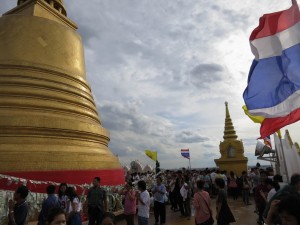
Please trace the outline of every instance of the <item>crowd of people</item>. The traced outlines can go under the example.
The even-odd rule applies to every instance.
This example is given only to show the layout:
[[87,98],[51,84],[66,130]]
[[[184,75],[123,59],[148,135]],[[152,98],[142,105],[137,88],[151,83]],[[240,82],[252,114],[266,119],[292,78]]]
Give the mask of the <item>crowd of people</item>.
[[[215,218],[218,225],[226,225],[236,221],[228,205],[227,200],[227,196],[232,198],[234,201],[238,201],[239,197],[245,206],[254,205],[255,211],[257,215],[257,224],[261,225],[265,224],[270,225],[300,225],[300,174],[294,174],[291,178],[289,183],[284,183],[281,175],[277,174],[275,176],[272,167],[264,169],[256,167],[248,171],[243,171],[240,177],[233,172],[221,171],[217,169],[191,170],[184,169],[176,171],[167,170],[158,175],[157,185],[148,188],[150,199],[149,207],[154,209],[155,225],[161,224],[165,223],[166,204],[170,204],[170,209],[174,212],[180,211],[180,217],[186,217],[189,221],[192,215],[192,211],[194,211],[195,220],[197,225],[213,224]],[[150,174],[134,174],[127,174],[126,179],[128,183],[135,182],[138,180],[147,180]],[[216,215],[212,215],[211,204],[212,199],[216,199]],[[167,190],[157,194],[156,190]],[[163,184],[164,188],[160,188]],[[131,225],[134,223],[126,223]],[[162,195],[164,196],[164,202]]]
[[[166,207],[170,207],[169,213],[179,212],[181,217],[190,220],[194,215],[195,225],[211,225],[215,223],[219,225],[226,225],[235,222],[235,218],[228,204],[228,196],[235,201],[243,201],[244,206],[254,205],[258,224],[277,225],[300,225],[300,174],[294,174],[291,178],[289,184],[283,183],[281,175],[274,175],[272,169],[265,169],[254,168],[249,172],[245,171],[238,178],[233,172],[221,171],[217,169],[193,170],[183,169],[175,171],[167,170],[156,174],[152,173],[140,174],[134,173],[126,175],[126,183],[123,189],[115,191],[124,196],[124,213],[127,225],[134,225],[136,214],[138,218],[138,225],[149,225],[150,210],[153,210],[155,225],[165,225],[166,221]],[[60,184],[57,193],[53,184],[47,187],[48,197],[43,201],[42,208],[39,214],[38,225],[55,224],[82,225],[82,212],[88,212],[88,225],[116,225],[115,217],[112,213],[108,213],[107,198],[106,192],[100,185],[100,177],[95,177],[92,187],[88,190],[86,201],[82,204],[74,188],[64,183]],[[28,212],[28,205],[25,201],[29,191],[26,186],[21,186],[15,191],[14,199],[9,201],[9,225],[25,225]],[[216,203],[215,216],[212,209],[212,202],[214,198]]]
[[[80,198],[73,186],[69,186],[65,183],[60,183],[57,194],[56,191],[56,186],[50,185],[46,187],[47,198],[42,202],[42,206],[38,216],[38,225],[57,224],[82,225],[82,215],[83,211],[88,211],[88,217],[89,225],[111,225],[115,224],[114,214],[107,212],[107,204],[106,191],[100,187],[100,177],[95,177],[92,186],[88,191],[84,205],[81,204]],[[9,201],[8,225],[27,225],[27,220],[29,208],[26,199],[29,192],[28,188],[22,185],[14,192],[14,198]]]

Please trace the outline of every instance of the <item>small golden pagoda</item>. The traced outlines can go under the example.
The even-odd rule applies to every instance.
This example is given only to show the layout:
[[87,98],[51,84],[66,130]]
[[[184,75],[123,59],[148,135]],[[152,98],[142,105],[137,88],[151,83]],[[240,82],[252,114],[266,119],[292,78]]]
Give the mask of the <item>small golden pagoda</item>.
[[100,176],[102,184],[118,185],[124,182],[124,174],[118,158],[114,156],[108,147],[109,140],[109,133],[101,124],[90,87],[86,80],[84,53],[81,38],[77,32],[77,25],[68,18],[66,10],[62,0],[19,0],[16,7],[5,13],[0,19],[0,142],[0,173],[23,178],[80,184],[91,182],[95,176]]
[[240,176],[242,172],[243,171],[247,171],[247,165],[248,159],[244,155],[244,150],[243,143],[241,140],[237,140],[238,135],[237,137],[229,112],[228,108],[228,104],[229,103],[225,102],[226,112],[224,135],[223,137],[225,141],[221,142],[220,141],[219,149],[220,147],[221,158],[215,160],[216,165],[221,169],[219,170],[226,170],[228,174],[232,170],[236,175]]

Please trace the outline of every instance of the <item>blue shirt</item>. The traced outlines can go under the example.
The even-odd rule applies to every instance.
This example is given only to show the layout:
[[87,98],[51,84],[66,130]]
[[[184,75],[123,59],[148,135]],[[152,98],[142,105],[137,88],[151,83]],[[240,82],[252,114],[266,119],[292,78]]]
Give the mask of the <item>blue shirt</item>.
[[[15,204],[14,209],[14,219],[16,224],[19,225],[25,225],[27,222],[28,209],[28,205],[26,201],[23,202],[19,204]],[[9,221],[8,225],[11,225],[12,223],[9,216]]]
[[[161,185],[155,185],[153,189],[152,190],[153,194],[154,192],[153,198],[154,196],[154,201],[155,201],[159,202],[164,203],[165,201],[166,188],[164,184],[159,184]],[[155,191],[156,189],[156,193]]]
[[39,224],[39,225],[43,225],[46,224],[46,221],[48,213],[50,209],[60,207],[59,199],[58,198],[55,194],[51,194],[50,196],[49,194],[47,199],[43,201],[42,206],[42,208],[38,218]]

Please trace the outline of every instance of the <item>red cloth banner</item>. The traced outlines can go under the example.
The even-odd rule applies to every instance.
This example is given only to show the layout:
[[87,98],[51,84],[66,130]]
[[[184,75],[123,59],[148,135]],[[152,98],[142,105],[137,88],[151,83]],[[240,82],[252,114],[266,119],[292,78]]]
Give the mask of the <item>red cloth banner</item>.
[[[95,170],[90,170],[54,171],[41,171],[19,172],[10,172],[0,171],[0,174],[6,175],[27,180],[26,186],[28,187],[30,191],[35,192],[43,193],[46,191],[46,187],[54,182],[57,183],[64,183],[76,185],[78,190],[82,188],[78,185],[91,184],[95,176],[101,178],[101,185],[112,186],[116,186],[121,185],[125,183],[125,177],[123,168],[119,169]],[[22,181],[11,181],[5,177],[4,179],[0,179],[0,189],[7,190],[15,190],[18,186],[22,184]]]

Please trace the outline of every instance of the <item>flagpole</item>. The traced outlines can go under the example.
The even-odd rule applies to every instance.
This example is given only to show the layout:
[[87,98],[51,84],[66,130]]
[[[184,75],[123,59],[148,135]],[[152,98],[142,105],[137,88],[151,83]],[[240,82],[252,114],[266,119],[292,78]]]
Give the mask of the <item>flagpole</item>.
[[[280,174],[280,164],[278,150],[276,146],[276,143],[275,145],[275,149],[276,157],[276,161],[275,166],[276,174]],[[274,141],[275,144],[275,134],[276,136],[275,132],[273,135]]]
[[189,166],[191,171],[191,164],[190,159],[191,157],[190,152],[190,148],[189,151]]
[[286,162],[285,155],[284,151],[281,137],[280,136],[280,141],[282,152],[283,159],[284,163],[284,167],[286,172],[286,175],[287,183],[289,183],[289,179],[287,167]]

